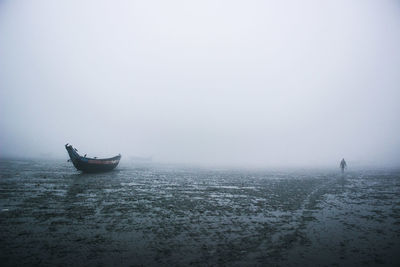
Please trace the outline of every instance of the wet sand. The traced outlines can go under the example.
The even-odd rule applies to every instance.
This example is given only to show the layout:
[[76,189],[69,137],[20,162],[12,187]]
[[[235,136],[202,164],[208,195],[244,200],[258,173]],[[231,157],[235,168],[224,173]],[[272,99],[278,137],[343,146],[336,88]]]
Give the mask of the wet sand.
[[169,166],[121,166],[113,172],[101,174],[80,174],[68,163],[59,161],[21,160],[0,160],[0,266],[30,265],[51,266],[59,265],[96,266],[133,266],[137,265],[152,266],[218,265],[223,266],[353,266],[400,265],[400,170],[370,170],[350,171],[342,175],[336,170],[266,170],[262,171],[182,168]]

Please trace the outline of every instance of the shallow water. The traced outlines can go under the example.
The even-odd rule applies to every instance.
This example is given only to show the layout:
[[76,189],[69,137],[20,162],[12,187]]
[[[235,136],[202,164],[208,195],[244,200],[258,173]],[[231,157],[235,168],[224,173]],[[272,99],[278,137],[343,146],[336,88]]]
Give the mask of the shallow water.
[[66,265],[126,266],[137,265],[153,266],[166,265],[180,266],[191,265],[253,266],[278,265],[284,266],[313,265],[371,265],[400,266],[400,170],[376,170],[350,171],[343,176],[335,170],[287,170],[263,171],[187,168],[172,166],[121,166],[113,172],[101,174],[80,174],[68,163],[60,161],[20,160],[0,160],[0,256],[1,266],[21,265],[38,265],[43,266]]

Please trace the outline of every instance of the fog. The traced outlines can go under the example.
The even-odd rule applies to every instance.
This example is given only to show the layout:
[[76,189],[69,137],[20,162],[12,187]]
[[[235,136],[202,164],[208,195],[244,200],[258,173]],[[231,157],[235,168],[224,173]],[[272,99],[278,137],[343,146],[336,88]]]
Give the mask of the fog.
[[70,143],[89,156],[112,156],[120,152],[126,162],[133,156],[151,156],[158,162],[243,166],[337,166],[342,156],[352,164],[400,165],[400,1],[122,1],[0,1],[0,157],[36,157],[68,158],[63,144]]

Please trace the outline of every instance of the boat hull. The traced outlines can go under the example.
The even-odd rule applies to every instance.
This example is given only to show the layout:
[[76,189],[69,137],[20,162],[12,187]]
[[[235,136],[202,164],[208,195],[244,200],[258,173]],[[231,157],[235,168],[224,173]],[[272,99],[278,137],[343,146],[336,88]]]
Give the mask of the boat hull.
[[120,161],[121,155],[116,156],[111,158],[102,159],[92,158],[83,157],[78,154],[76,149],[75,149],[70,145],[65,145],[65,146],[68,153],[71,161],[76,169],[88,173],[105,172],[110,171],[117,167]]

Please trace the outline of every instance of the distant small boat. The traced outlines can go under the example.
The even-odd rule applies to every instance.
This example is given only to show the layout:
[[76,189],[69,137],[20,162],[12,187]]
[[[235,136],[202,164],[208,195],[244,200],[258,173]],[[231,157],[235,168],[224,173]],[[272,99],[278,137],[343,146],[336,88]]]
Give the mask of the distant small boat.
[[104,172],[113,170],[119,163],[121,156],[120,154],[114,157],[110,158],[101,159],[93,158],[89,158],[85,156],[78,155],[77,149],[73,148],[72,145],[66,144],[65,147],[69,155],[71,161],[77,170],[89,173],[98,172]]
[[147,157],[131,156],[130,159],[135,162],[139,162],[146,163],[152,162],[152,156]]

